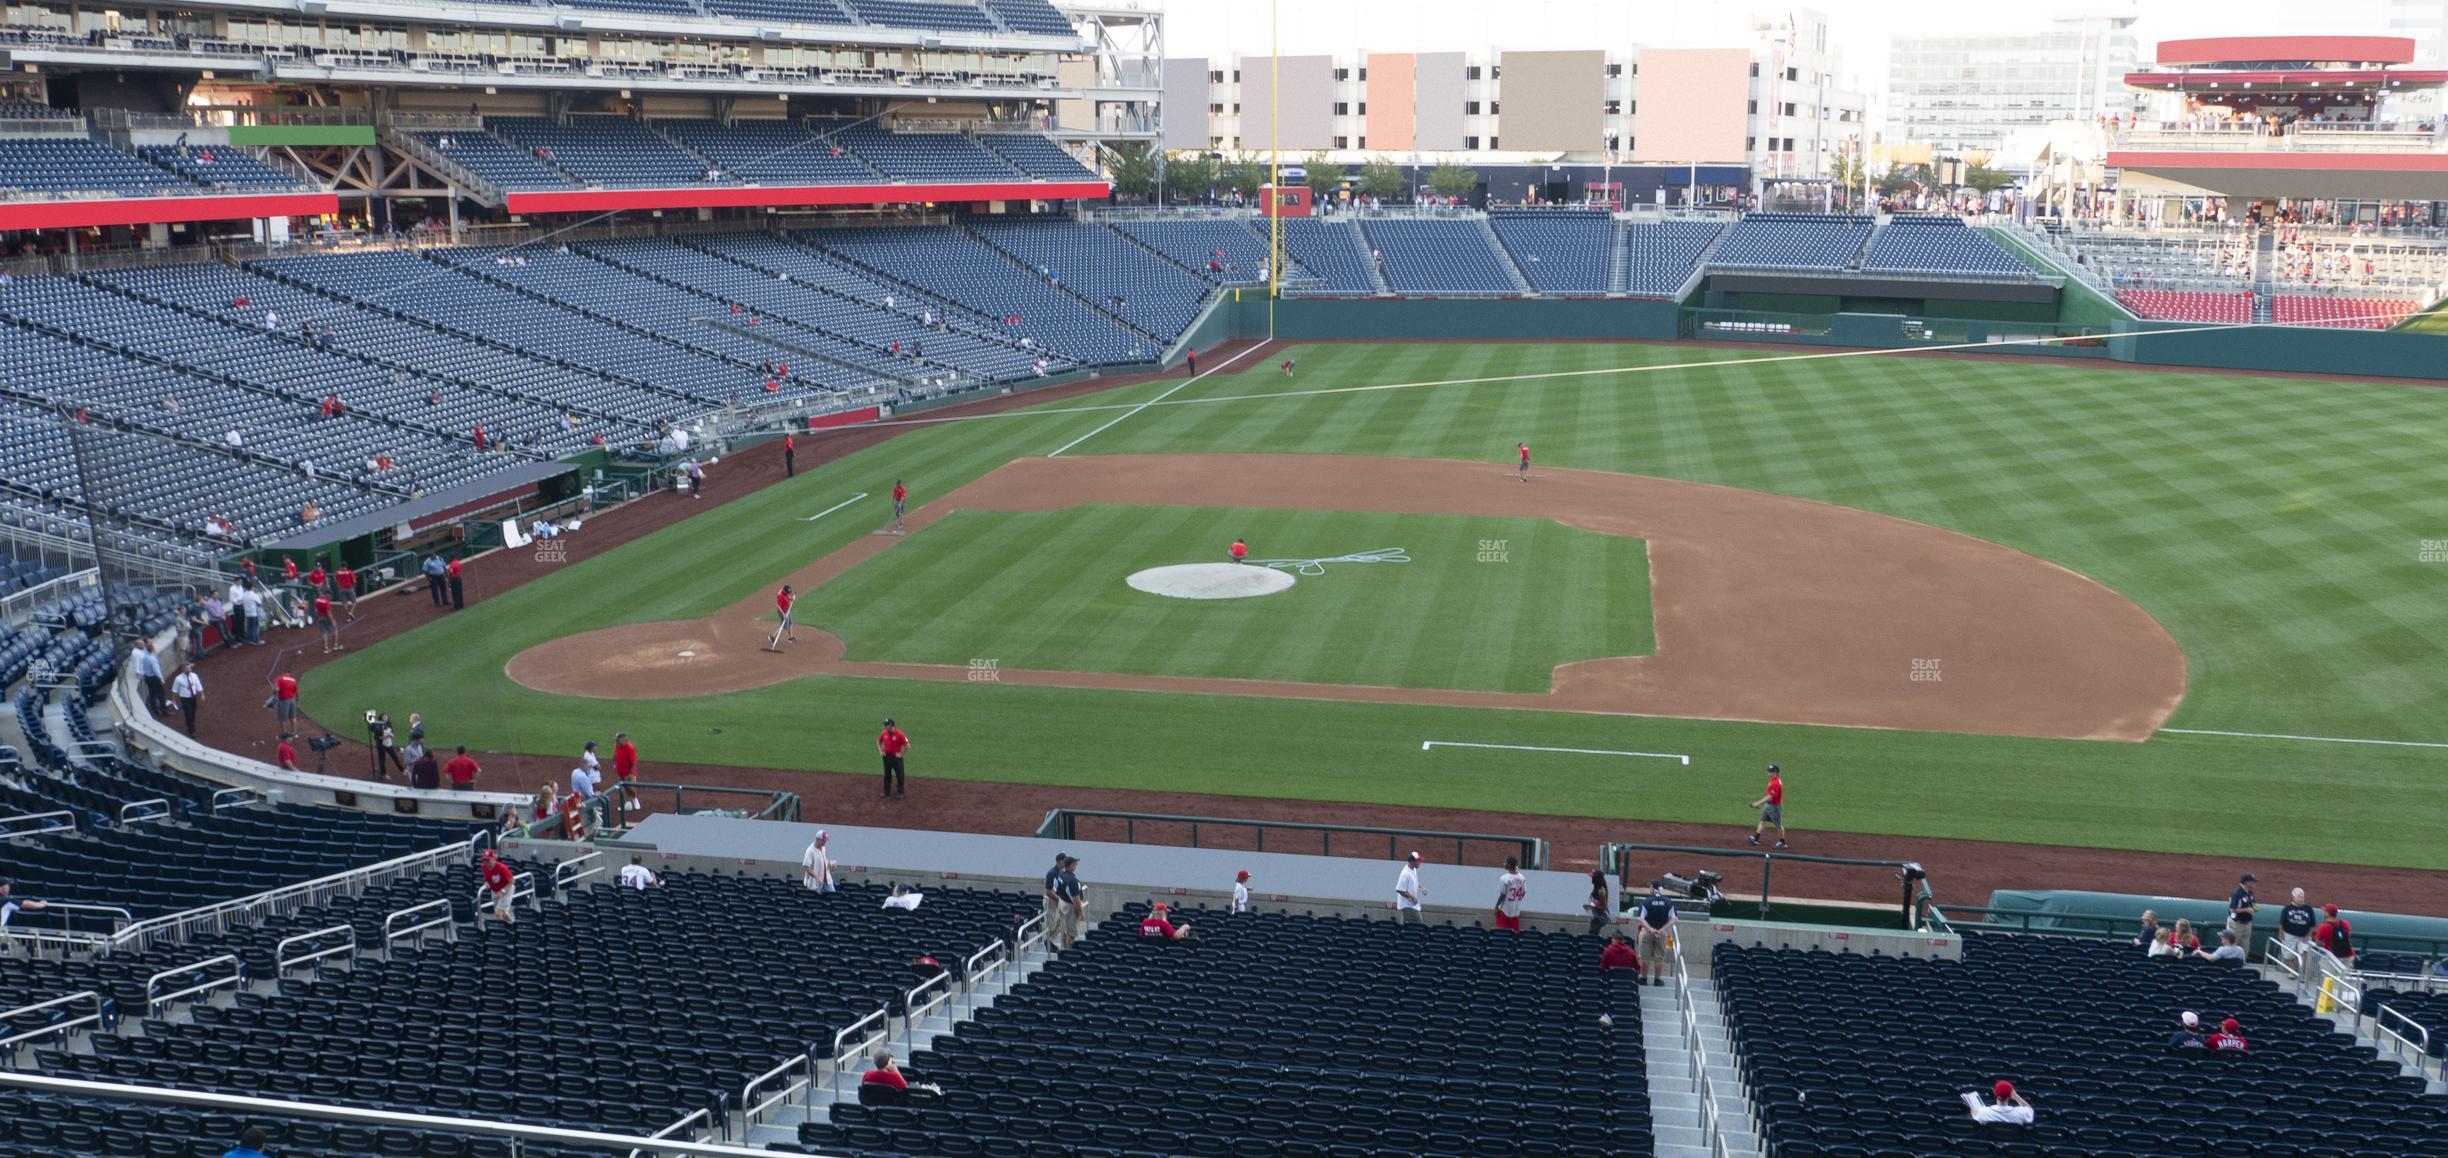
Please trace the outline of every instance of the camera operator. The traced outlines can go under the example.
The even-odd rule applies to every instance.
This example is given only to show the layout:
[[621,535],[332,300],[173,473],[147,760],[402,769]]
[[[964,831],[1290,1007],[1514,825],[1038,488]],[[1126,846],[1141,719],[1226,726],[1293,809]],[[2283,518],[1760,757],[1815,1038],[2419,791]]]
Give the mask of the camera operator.
[[398,768],[404,777],[406,769],[395,746],[394,732],[387,713],[368,711],[366,717],[372,751],[372,773],[375,778],[389,782],[389,768]]

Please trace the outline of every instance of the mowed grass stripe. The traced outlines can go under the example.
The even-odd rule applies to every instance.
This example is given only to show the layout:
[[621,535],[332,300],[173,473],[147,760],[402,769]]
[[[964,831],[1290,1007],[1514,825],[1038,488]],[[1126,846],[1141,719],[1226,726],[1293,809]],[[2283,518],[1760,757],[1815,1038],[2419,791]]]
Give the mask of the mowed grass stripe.
[[[1553,607],[1548,594],[1574,583],[1598,583],[1613,557],[1640,558],[1642,543],[1529,520],[1295,510],[1248,510],[1103,504],[1049,513],[955,512],[809,594],[801,621],[840,633],[852,659],[947,664],[990,658],[1002,666],[1417,687],[1544,691],[1557,664],[1616,653],[1597,650],[1623,640],[1644,651],[1650,634],[1606,621],[1635,602],[1646,613],[1646,591],[1579,605],[1581,616]],[[1299,577],[1292,591],[1249,600],[1179,601],[1130,590],[1123,581],[1134,570],[1174,563],[1218,561],[1233,535],[1248,535],[1258,558],[1324,558],[1392,547],[1413,551],[1412,563],[1324,563],[1324,574]],[[1542,543],[1534,558],[1506,567],[1478,562],[1479,544],[1493,538]],[[1534,629],[1515,633],[1516,608],[1544,605]]]
[[[2448,393],[2417,387],[2024,362],[1879,357],[1549,380],[1535,392],[1509,382],[1151,408],[1085,444],[1078,453],[1315,450],[1502,461],[1516,438],[1533,442],[1542,465],[1649,473],[1784,493],[1919,519],[2025,550],[2105,582],[2160,618],[2186,649],[2191,683],[2179,726],[2446,741],[2431,709],[2448,678],[2448,618],[2435,596],[2448,564],[2417,561],[2422,541],[2448,536]],[[969,691],[827,680],[718,701],[620,704],[539,696],[506,683],[499,665],[527,644],[612,622],[702,614],[772,585],[783,573],[877,525],[880,499],[813,524],[785,523],[904,473],[922,501],[1022,454],[1040,454],[1112,417],[1109,413],[1000,419],[923,429],[748,498],[547,578],[318,670],[307,686],[308,709],[339,719],[368,706],[423,711],[474,745],[557,751],[621,721],[675,758],[788,767],[866,767],[865,741],[768,740],[761,727],[704,728],[817,695],[860,706],[893,699],[942,716],[931,743],[947,775],[1244,791],[1273,795],[1705,819],[1721,811],[1722,788],[1611,793],[1567,775],[1504,786],[1456,761],[1424,773],[1414,760],[1418,732],[1579,734],[1588,746],[1617,746],[1623,724],[1508,713],[1357,711],[1310,717],[1274,701],[1213,701],[1064,691],[1011,716],[970,709]],[[1745,771],[1768,759],[1815,770],[1814,822],[1869,831],[2198,851],[2252,847],[2269,854],[2448,867],[2448,850],[2431,838],[2448,814],[2436,790],[2437,754],[2168,738],[2127,746],[1647,720],[1639,734]],[[1636,366],[1792,354],[1791,348],[1414,344],[1299,347],[1300,376],[1285,383],[1273,363],[1199,382],[1173,400],[1611,365]],[[2352,799],[2359,837],[2349,848],[2273,808],[2200,822],[2202,799]],[[1295,773],[1189,785],[1164,772],[1220,735]],[[1153,396],[1165,382],[1057,405]],[[973,749],[943,729],[998,731]],[[1110,754],[1094,771],[1077,766],[1083,750]]]

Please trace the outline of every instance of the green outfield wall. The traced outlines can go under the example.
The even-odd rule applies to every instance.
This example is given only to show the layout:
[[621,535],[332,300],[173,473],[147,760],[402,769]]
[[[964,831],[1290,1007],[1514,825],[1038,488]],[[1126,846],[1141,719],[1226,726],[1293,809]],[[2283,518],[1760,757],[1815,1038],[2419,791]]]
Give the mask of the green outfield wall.
[[1888,313],[1792,313],[1690,308],[1659,300],[1431,299],[1282,299],[1272,308],[1260,294],[1246,293],[1218,310],[1201,332],[1201,344],[1223,337],[1215,320],[1224,319],[1231,337],[1289,340],[1702,340],[1853,348],[1970,350],[2001,355],[2087,357],[2133,364],[2448,381],[2448,336],[2405,330],[2368,331],[2292,328],[2198,327],[2126,320],[2093,325],[2029,319],[1919,317]]

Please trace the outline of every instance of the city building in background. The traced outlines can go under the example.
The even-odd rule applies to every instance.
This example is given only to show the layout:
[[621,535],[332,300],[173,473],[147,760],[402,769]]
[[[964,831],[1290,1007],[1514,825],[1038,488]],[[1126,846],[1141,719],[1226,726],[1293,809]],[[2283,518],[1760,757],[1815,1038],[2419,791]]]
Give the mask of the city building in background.
[[2138,99],[2123,81],[2140,57],[2133,27],[2139,15],[2133,5],[2118,8],[2062,14],[2031,30],[1985,34],[1896,38],[1890,49],[1884,138],[1900,145],[1923,145],[1942,155],[2020,151],[2018,138],[2034,138],[2054,122],[2131,115]]
[[1808,9],[1757,17],[1749,41],[1724,46],[1521,49],[1426,53],[1352,52],[1290,56],[1173,57],[1164,61],[1164,140],[1168,149],[1236,153],[1280,148],[1346,162],[1387,155],[1420,163],[1525,164],[1545,162],[1740,165],[1766,179],[1827,177],[1867,129],[1867,97],[1829,46],[1826,17]]

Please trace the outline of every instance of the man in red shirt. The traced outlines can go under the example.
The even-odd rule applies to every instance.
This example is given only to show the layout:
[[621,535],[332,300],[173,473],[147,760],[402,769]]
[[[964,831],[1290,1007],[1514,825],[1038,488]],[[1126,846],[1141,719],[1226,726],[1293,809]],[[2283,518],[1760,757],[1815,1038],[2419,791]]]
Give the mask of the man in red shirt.
[[294,582],[299,578],[299,569],[294,557],[284,555],[283,564],[283,577],[285,581]]
[[796,598],[792,587],[784,583],[777,593],[775,599],[778,615],[778,627],[768,642],[767,650],[778,650],[782,641],[796,642],[792,612]]
[[1293,377],[1294,365],[1294,358],[1286,357],[1281,364],[1282,373],[1288,379]]
[[2351,938],[2351,927],[2349,922],[2341,916],[2336,905],[2331,904],[2323,906],[2323,912],[2327,919],[2312,932],[2312,940],[2322,948],[2341,960],[2350,963],[2355,953]]
[[1248,550],[1245,539],[1241,538],[1236,538],[1227,550],[1232,562],[1237,564],[1245,563]]
[[882,730],[877,739],[877,747],[882,759],[884,797],[906,796],[906,786],[904,756],[910,745],[910,739],[889,717],[884,719]]
[[358,595],[358,575],[352,568],[344,562],[339,565],[334,577],[342,607],[349,611],[351,620],[357,618],[355,609]]
[[327,592],[318,591],[312,602],[312,616],[323,637],[323,654],[345,649],[338,642],[338,624],[333,614],[332,600]]
[[1139,926],[1139,935],[1142,940],[1180,941],[1186,939],[1191,932],[1191,926],[1186,923],[1177,926],[1169,920],[1169,906],[1161,902],[1155,904]]
[[1641,964],[1640,959],[1633,947],[1619,929],[1612,933],[1607,945],[1603,948],[1599,963],[1601,970],[1626,969],[1635,970],[1636,981]]
[[296,761],[296,753],[291,742],[295,733],[283,731],[280,735],[276,750],[276,763],[281,769],[294,772],[299,771]]
[[786,478],[795,477],[795,436],[786,432],[783,450],[785,458]]
[[326,586],[327,574],[321,563],[317,562],[307,574],[306,581],[309,587],[314,590],[320,591]]
[[462,561],[455,557],[447,561],[445,571],[453,610],[464,609],[464,591],[462,579]]
[[293,731],[298,708],[299,684],[294,675],[284,672],[275,678],[273,685],[276,716],[281,732]]
[[469,756],[464,745],[456,746],[454,757],[445,764],[443,771],[453,791],[467,791],[472,790],[474,780],[481,767]]
[[1530,467],[1530,449],[1525,442],[1517,443],[1518,466],[1516,475],[1523,481],[1527,481],[1527,473]]
[[2249,1052],[2249,1043],[2240,1031],[2240,1023],[2231,1017],[2222,1020],[2219,1032],[2209,1035],[2205,1044],[2209,1050],[2240,1053]]
[[1749,844],[1758,845],[1762,834],[1769,825],[1774,824],[1777,830],[1776,849],[1786,849],[1788,845],[1785,828],[1781,818],[1783,787],[1780,768],[1772,763],[1767,769],[1769,776],[1763,796],[1751,806],[1759,810],[1759,821],[1749,839]]
[[628,740],[625,732],[616,733],[613,754],[613,761],[617,787],[624,801],[622,808],[624,812],[637,811],[640,806],[636,799],[632,782],[636,777],[638,762],[637,748]]
[[494,899],[494,911],[497,918],[506,923],[513,922],[512,906],[515,877],[510,867],[499,859],[495,850],[487,849],[482,855],[480,872],[483,885]]
[[896,479],[892,492],[894,523],[891,531],[895,534],[905,534],[905,519],[907,490],[902,480]]

